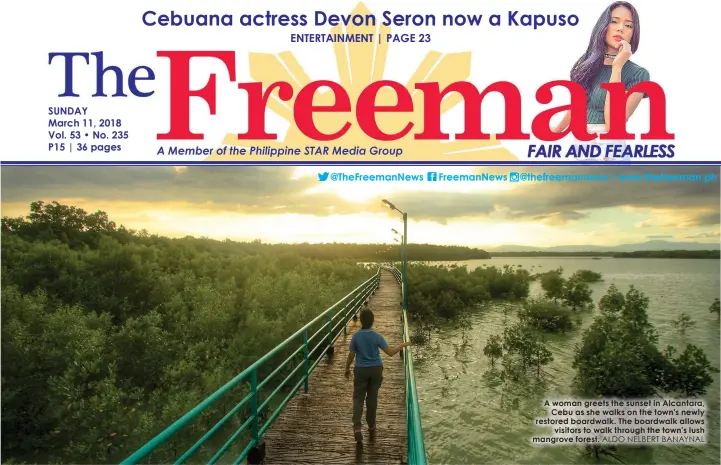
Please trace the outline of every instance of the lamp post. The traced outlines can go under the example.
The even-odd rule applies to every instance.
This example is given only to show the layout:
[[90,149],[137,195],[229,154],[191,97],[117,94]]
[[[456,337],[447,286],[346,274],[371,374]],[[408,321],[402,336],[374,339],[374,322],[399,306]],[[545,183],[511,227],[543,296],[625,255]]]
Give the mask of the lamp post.
[[400,210],[394,205],[384,198],[381,202],[386,206],[398,212],[402,215],[403,223],[402,246],[402,308],[405,312],[407,303],[407,213]]

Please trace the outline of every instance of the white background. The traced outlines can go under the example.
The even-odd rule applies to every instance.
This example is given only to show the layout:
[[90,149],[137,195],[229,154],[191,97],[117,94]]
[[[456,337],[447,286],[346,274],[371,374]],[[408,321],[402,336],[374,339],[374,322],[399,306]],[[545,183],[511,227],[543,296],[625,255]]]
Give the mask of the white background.
[[[156,0],[145,2],[72,1],[3,2],[0,15],[0,42],[5,60],[0,77],[3,91],[1,116],[2,146],[0,160],[84,160],[171,161],[169,157],[156,157],[157,146],[177,143],[157,140],[155,134],[167,131],[169,119],[168,59],[156,57],[156,50],[236,50],[238,82],[252,81],[248,68],[248,52],[292,52],[312,79],[339,80],[331,43],[290,43],[290,33],[327,33],[331,27],[244,27],[237,25],[237,15],[266,12],[307,14],[312,21],[314,10],[348,15],[358,2],[341,0],[303,2],[279,0],[257,2]],[[503,1],[405,2],[388,0],[363,2],[380,21],[382,12],[436,14],[439,25],[442,14],[483,13],[483,26],[412,28],[391,27],[393,32],[431,33],[431,44],[390,44],[384,78],[405,83],[428,52],[473,52],[470,81],[480,88],[500,80],[508,80],[520,87],[524,99],[523,122],[528,133],[533,116],[542,109],[566,103],[568,97],[559,91],[552,105],[543,106],[535,102],[535,89],[550,80],[567,79],[572,65],[585,50],[595,22],[609,1]],[[640,14],[642,34],[639,49],[631,59],[649,71],[651,79],[662,85],[667,95],[667,129],[676,135],[676,156],[673,161],[719,161],[715,116],[720,106],[718,72],[718,17],[711,13],[712,3],[691,0],[683,2],[639,0],[632,2]],[[119,153],[88,155],[48,152],[48,106],[87,106],[93,119],[104,117],[121,118],[130,136]],[[57,98],[64,88],[62,61],[48,65],[48,52],[105,52],[106,65],[118,65],[127,72],[141,64],[150,66],[156,72],[156,82],[139,82],[142,90],[155,89],[151,98],[88,98],[95,91],[94,66],[77,67],[75,88],[86,96],[81,98]],[[205,140],[186,144],[217,148],[225,135],[246,128],[243,92],[227,80],[227,71],[219,60],[193,58],[191,88],[198,88],[206,83],[209,73],[218,73],[218,114],[211,116],[204,101],[191,98],[191,130],[206,133]],[[235,27],[147,27],[140,18],[148,10],[165,13],[232,13]],[[581,19],[577,27],[546,27],[539,29],[487,25],[488,15],[498,12],[505,19],[509,9],[531,14],[575,14]],[[629,122],[629,132],[640,134],[648,128],[648,103],[645,99]],[[462,130],[462,114],[460,105],[444,119],[443,129]],[[484,114],[501,114],[502,99],[492,94],[483,108]],[[283,133],[288,124],[271,114],[266,117],[270,129]],[[502,142],[524,161],[526,143]],[[500,131],[503,127],[485,118],[484,131]],[[175,157],[182,161],[203,160],[199,157]],[[106,77],[107,89],[113,89],[111,76]]]

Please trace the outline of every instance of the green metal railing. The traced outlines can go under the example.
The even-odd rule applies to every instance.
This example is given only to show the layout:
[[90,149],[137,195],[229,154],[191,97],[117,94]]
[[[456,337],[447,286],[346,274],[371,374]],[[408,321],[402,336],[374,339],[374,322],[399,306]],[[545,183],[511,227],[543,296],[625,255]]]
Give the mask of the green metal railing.
[[[408,465],[426,465],[427,459],[423,435],[419,403],[416,386],[416,382],[412,355],[410,346],[403,349],[403,355],[405,374],[405,386],[407,421],[407,461]],[[402,307],[401,312],[401,316],[403,328],[403,342],[410,342],[410,334],[408,326],[407,309]],[[383,267],[391,271],[397,281],[401,286],[401,292],[403,292],[402,279],[401,272],[394,266],[385,266]],[[400,302],[408,302],[405,298]]]
[[[184,463],[205,445],[210,446],[209,440],[232,418],[240,416],[250,408],[246,419],[241,418],[242,424],[215,453],[208,463],[216,463],[237,441],[250,427],[250,438],[240,454],[232,463],[237,464],[244,461],[253,448],[261,444],[261,439],[302,385],[307,393],[310,375],[341,333],[346,334],[348,322],[364,305],[366,301],[378,288],[380,281],[380,267],[375,274],[334,305],[329,308],[239,374],[127,458],[121,464],[138,464],[176,435],[208,408],[231,390],[246,381],[249,385],[249,393],[173,463],[179,464]],[[297,356],[302,353],[303,359],[262,402],[260,391],[277,375]],[[294,376],[302,370],[302,376],[270,415],[271,403]],[[271,369],[266,365],[273,357],[290,349],[294,352],[261,381],[260,376]],[[418,432],[420,427],[416,401],[413,417]],[[314,326],[322,322],[320,328],[309,336]],[[406,340],[407,328],[404,322],[404,340]],[[406,378],[410,375],[406,361]],[[409,463],[421,465],[424,461]],[[311,349],[311,345],[315,340],[316,346]],[[415,380],[412,380],[415,393]]]

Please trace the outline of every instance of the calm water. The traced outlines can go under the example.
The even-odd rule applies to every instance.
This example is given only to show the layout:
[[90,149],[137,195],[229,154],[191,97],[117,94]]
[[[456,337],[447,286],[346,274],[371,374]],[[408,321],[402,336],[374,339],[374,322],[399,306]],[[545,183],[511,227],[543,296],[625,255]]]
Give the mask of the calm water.
[[[533,425],[533,418],[546,416],[541,404],[543,398],[569,396],[575,371],[571,365],[575,345],[581,342],[581,331],[592,323],[595,314],[585,314],[580,327],[566,334],[547,337],[555,360],[546,366],[545,385],[514,386],[513,392],[506,391],[489,377],[490,361],[481,353],[489,336],[502,333],[504,328],[516,322],[515,307],[496,305],[479,310],[474,316],[468,344],[464,349],[460,331],[445,329],[426,347],[417,349],[417,378],[426,447],[432,464],[535,464],[622,463],[604,455],[598,460],[578,446],[535,446],[530,443],[531,435],[550,435],[550,428],[542,429]],[[533,273],[547,271],[563,265],[565,277],[579,269],[588,269],[603,273],[604,281],[591,285],[595,305],[613,282],[625,294],[631,284],[650,297],[649,317],[659,333],[661,347],[671,344],[681,348],[687,343],[693,343],[704,350],[713,366],[719,369],[719,320],[707,309],[720,292],[719,260],[576,258],[497,258],[456,263],[469,267],[514,265],[522,267]],[[625,464],[719,464],[719,374],[714,374],[715,380],[706,394],[709,446],[637,447],[619,449],[616,454]],[[670,323],[683,311],[697,323],[682,336]],[[540,293],[539,283],[532,283],[531,294]]]

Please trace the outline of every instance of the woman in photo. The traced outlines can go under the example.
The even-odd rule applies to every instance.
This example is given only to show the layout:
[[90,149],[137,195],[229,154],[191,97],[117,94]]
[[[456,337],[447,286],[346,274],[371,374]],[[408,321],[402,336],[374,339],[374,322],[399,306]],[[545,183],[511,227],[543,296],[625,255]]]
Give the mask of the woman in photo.
[[[618,1],[608,6],[595,24],[586,52],[577,60],[570,73],[570,80],[579,84],[586,90],[587,100],[587,128],[589,133],[601,134],[607,132],[609,127],[609,101],[607,91],[599,86],[603,83],[623,82],[627,91],[640,82],[649,80],[649,71],[630,60],[632,55],[637,51],[640,40],[640,20],[637,10],[628,2]],[[643,98],[647,97],[643,92],[635,92],[627,99],[626,112],[626,121],[630,118]],[[568,127],[571,115],[567,111],[563,118],[553,130],[560,133]],[[604,143],[614,143],[611,141],[600,141]]]

